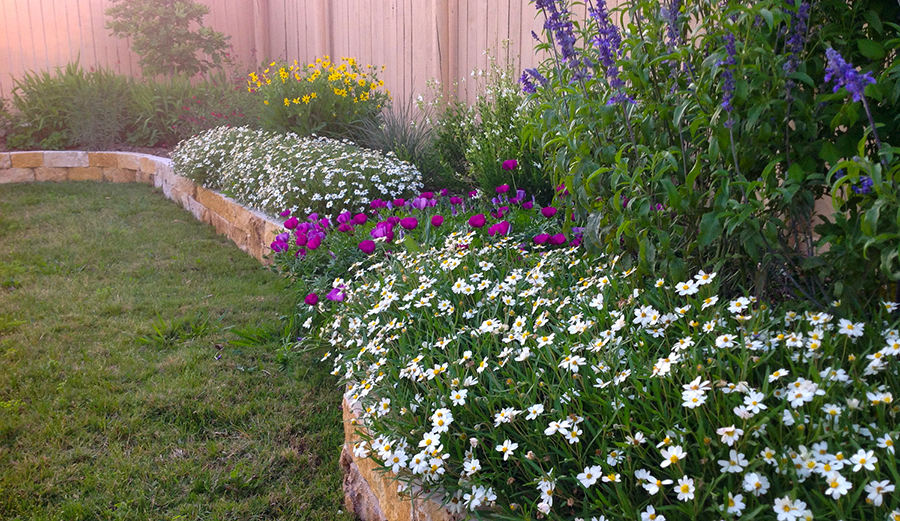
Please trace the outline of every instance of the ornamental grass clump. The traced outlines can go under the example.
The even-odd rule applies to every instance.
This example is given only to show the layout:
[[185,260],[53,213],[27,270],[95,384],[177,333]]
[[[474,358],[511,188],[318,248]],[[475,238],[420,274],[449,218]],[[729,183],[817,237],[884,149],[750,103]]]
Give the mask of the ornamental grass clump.
[[[433,496],[457,514],[490,519],[741,519],[880,519],[900,515],[895,448],[898,406],[893,395],[900,384],[898,303],[883,302],[868,321],[846,314],[837,302],[827,311],[799,307],[773,307],[749,295],[727,298],[721,294],[722,273],[701,270],[683,279],[646,279],[615,256],[596,257],[576,247],[553,247],[489,233],[488,226],[463,222],[442,224],[452,228],[432,247],[415,250],[393,247],[388,255],[375,253],[332,284],[343,300],[309,306],[310,346],[330,344],[323,358],[347,384],[346,401],[361,408],[355,456],[371,458],[412,497]],[[478,208],[460,214],[466,220]]]
[[265,129],[283,132],[292,132],[302,136],[317,134],[340,139],[355,137],[361,125],[375,120],[382,110],[390,101],[390,93],[383,88],[384,82],[377,77],[378,70],[370,65],[363,67],[353,58],[342,58],[340,63],[333,62],[328,55],[304,66],[295,60],[293,64],[272,61],[263,71],[250,73],[247,80],[248,92],[257,94],[260,105],[262,125]]
[[358,147],[349,142],[320,137],[301,138],[296,135],[243,128],[231,129],[217,128],[180,143],[173,153],[173,163],[178,174],[187,176],[206,187],[223,191],[236,199],[271,215],[276,215],[285,210],[306,214],[317,212],[324,218],[331,218],[347,211],[362,212],[374,198],[396,198],[421,189],[421,175],[412,165],[398,160],[390,154],[385,155]]

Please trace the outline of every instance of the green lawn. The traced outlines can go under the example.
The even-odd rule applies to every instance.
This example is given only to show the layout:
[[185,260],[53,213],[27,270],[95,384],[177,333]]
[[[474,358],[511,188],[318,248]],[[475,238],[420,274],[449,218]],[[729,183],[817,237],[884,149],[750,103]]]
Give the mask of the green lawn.
[[238,348],[234,329],[256,328],[280,330],[280,317],[290,313],[294,302],[281,279],[148,186],[89,183],[0,185],[0,519],[67,519],[351,519],[344,513],[338,457],[343,435],[340,419],[340,392],[324,367],[303,358],[284,371],[276,356],[278,342]]

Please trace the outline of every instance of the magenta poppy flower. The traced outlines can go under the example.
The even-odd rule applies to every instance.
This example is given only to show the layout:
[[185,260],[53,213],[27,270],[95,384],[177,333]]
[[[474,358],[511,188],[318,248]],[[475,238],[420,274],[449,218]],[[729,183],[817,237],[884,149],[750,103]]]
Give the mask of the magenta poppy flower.
[[478,192],[473,190],[473,191],[468,192],[468,197],[470,198],[474,198],[477,196]]
[[455,196],[450,198],[450,204],[453,205],[457,205],[462,204],[463,200],[459,197],[455,197]]
[[502,221],[497,223],[490,227],[488,232],[489,236],[493,236],[497,234],[504,235],[508,233],[511,224],[507,221]]
[[370,240],[365,240],[360,242],[358,246],[360,250],[367,254],[372,254],[376,248],[374,241]]
[[284,210],[278,214],[282,217],[286,217],[290,216],[291,212],[290,210]]
[[522,204],[523,209],[529,210],[533,208],[534,204],[532,201],[529,201]]
[[496,188],[496,193],[501,194],[505,193],[509,191],[510,187],[508,184],[504,184],[497,187]]
[[483,227],[486,223],[486,218],[484,214],[478,214],[469,218],[468,223],[471,227],[475,228],[479,228]]
[[303,234],[298,234],[295,241],[296,245],[302,247],[306,245],[308,241],[308,237],[305,233]]
[[279,241],[274,241],[276,242],[272,242],[270,246],[273,251],[277,253],[287,251],[289,247],[287,243]]
[[352,214],[349,212],[343,212],[337,217],[337,221],[340,225],[341,224],[347,223],[352,220]]
[[407,230],[411,230],[415,229],[418,225],[418,220],[414,217],[407,217],[400,220],[400,226]]
[[443,216],[439,215],[436,215],[432,217],[431,221],[431,225],[434,227],[440,227],[444,220]]
[[367,221],[367,216],[363,213],[359,213],[354,216],[353,220],[355,224],[360,225],[365,224]]
[[557,213],[558,209],[554,207],[550,206],[549,207],[545,207],[540,210],[541,213],[544,217],[549,218],[553,217]]
[[348,233],[352,233],[354,229],[352,226],[346,223],[343,223],[338,226],[338,230],[339,232]]
[[304,299],[306,304],[312,306],[316,305],[319,301],[319,296],[315,293],[310,293]]
[[287,229],[292,230],[296,228],[299,224],[299,220],[295,217],[291,217],[285,221],[284,226]]
[[440,193],[442,197],[443,196],[447,196],[449,194],[449,190],[445,188],[446,189],[442,189]]
[[535,236],[534,236],[533,240],[535,244],[543,244],[547,242],[549,240],[550,236],[547,234],[539,234]]
[[567,241],[567,240],[564,234],[560,233],[552,236],[549,239],[550,244],[557,245],[564,245]]
[[420,196],[426,199],[431,199],[434,197],[434,193],[432,192],[425,192],[419,195],[422,195]]
[[397,198],[399,199],[395,199],[392,204],[393,204],[394,207],[400,207],[404,206],[405,202],[406,201],[402,198]]
[[321,237],[318,235],[314,235],[308,239],[306,247],[312,250],[316,250],[321,244]]
[[326,299],[337,302],[340,302],[344,300],[344,295],[342,292],[343,286],[333,289],[326,295]]
[[501,168],[504,170],[512,170],[516,168],[518,164],[518,161],[514,159],[510,159],[512,160],[507,160],[502,163]]

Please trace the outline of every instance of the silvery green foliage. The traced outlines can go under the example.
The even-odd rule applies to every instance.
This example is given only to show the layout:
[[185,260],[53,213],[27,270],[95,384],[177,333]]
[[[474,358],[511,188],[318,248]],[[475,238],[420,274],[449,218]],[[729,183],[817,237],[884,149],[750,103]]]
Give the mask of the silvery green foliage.
[[219,127],[181,143],[172,154],[175,172],[196,181],[205,187],[220,190],[253,207],[274,215],[286,210],[318,213],[329,218],[346,211],[363,212],[374,199],[392,199],[422,189],[421,173],[412,165],[399,160],[392,153],[385,154],[361,148],[350,142],[315,136],[301,138],[294,134],[283,134],[258,130]]

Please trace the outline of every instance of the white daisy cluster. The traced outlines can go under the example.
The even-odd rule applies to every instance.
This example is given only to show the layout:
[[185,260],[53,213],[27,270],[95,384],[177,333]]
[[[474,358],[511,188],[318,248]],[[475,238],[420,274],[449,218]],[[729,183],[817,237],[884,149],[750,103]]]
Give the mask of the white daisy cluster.
[[177,174],[193,179],[205,187],[224,191],[238,200],[274,216],[285,210],[300,211],[305,215],[316,212],[322,217],[334,217],[346,211],[359,212],[367,210],[374,199],[393,199],[409,193],[416,193],[422,188],[421,175],[412,164],[398,160],[395,156],[361,148],[350,142],[318,137],[301,138],[294,134],[284,134],[244,128],[219,127],[182,142],[173,153],[173,164]]
[[442,247],[414,254],[401,251],[353,268],[352,281],[344,281],[346,300],[317,335],[341,353],[332,359],[334,372],[347,382],[347,400],[364,406],[361,422],[375,438],[367,454],[396,475],[411,493],[442,494],[448,507],[457,512],[489,509],[506,517],[570,519],[738,519],[749,513],[783,521],[815,519],[880,519],[900,515],[896,486],[897,404],[893,401],[899,380],[900,333],[890,305],[875,311],[877,318],[864,322],[834,316],[837,312],[777,311],[749,296],[719,297],[714,273],[699,272],[689,281],[645,282],[615,259],[590,257],[576,249],[523,249],[515,240],[487,238],[479,231],[453,232]]

